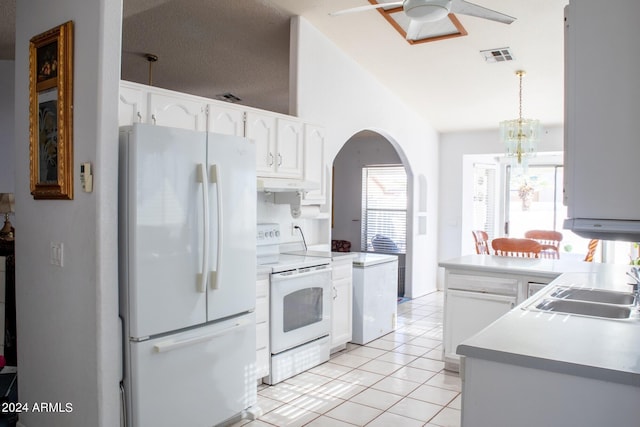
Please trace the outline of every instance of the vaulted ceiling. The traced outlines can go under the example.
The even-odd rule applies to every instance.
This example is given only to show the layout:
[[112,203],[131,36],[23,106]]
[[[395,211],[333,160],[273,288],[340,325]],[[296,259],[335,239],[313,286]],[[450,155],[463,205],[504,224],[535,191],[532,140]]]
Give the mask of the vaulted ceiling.
[[[543,125],[561,124],[563,119],[563,9],[569,0],[475,0],[477,4],[516,17],[516,21],[509,25],[463,15],[456,15],[469,35],[435,42],[410,45],[376,10],[330,17],[329,12],[370,4],[365,0],[124,0],[122,79],[145,83],[149,82],[149,64],[143,55],[149,52],[158,56],[158,61],[152,64],[153,85],[211,97],[229,92],[242,99],[241,103],[273,111],[288,112],[289,92],[289,21],[291,16],[301,15],[441,132],[496,128],[499,121],[518,117],[518,81],[514,71],[521,69],[528,71],[524,81],[523,115],[542,120]],[[13,58],[13,25],[11,15],[15,8],[15,0],[0,0],[0,9],[7,12],[0,15],[0,59]],[[512,62],[485,63],[480,50],[509,47],[515,58]]]

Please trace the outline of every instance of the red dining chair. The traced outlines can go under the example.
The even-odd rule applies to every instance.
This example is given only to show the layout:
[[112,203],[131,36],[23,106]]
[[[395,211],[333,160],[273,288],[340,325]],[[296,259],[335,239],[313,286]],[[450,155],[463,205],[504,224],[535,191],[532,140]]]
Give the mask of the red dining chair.
[[535,240],[542,245],[542,249],[540,255],[541,257],[559,259],[560,257],[560,243],[564,237],[561,232],[549,230],[530,230],[525,233],[525,238]]
[[472,231],[475,243],[475,247],[477,254],[490,254],[488,238],[488,234],[485,231],[479,230]]
[[540,253],[542,249],[541,244],[536,241],[531,239],[511,238],[494,238],[491,243],[494,250],[494,254],[500,256],[507,256],[529,258],[540,258]]

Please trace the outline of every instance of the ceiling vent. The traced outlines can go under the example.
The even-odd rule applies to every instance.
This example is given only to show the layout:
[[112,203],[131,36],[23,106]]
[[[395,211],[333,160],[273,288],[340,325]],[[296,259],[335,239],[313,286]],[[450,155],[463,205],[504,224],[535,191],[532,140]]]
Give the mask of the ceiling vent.
[[513,55],[509,47],[500,48],[485,50],[480,51],[480,53],[487,63],[492,63],[510,61],[514,59]]
[[227,92],[222,94],[215,95],[215,98],[219,100],[228,102],[232,103],[236,103],[241,101],[241,98],[240,98],[235,95],[231,93]]

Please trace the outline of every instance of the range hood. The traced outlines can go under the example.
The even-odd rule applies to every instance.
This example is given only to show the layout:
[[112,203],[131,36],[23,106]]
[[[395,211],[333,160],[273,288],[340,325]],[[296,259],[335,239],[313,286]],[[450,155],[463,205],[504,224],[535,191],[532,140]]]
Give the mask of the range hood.
[[320,184],[316,182],[300,179],[278,178],[273,178],[257,177],[257,190],[261,192],[305,192],[320,189]]
[[618,240],[634,242],[640,241],[640,220],[626,220],[604,219],[570,218],[564,221],[563,229],[569,229],[579,236],[592,239],[611,240]]

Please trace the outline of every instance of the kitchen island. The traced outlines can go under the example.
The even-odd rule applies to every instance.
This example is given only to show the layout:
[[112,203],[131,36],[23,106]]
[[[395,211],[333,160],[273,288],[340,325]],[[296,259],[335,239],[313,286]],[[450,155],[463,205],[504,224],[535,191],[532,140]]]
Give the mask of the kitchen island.
[[615,270],[612,265],[563,259],[535,259],[473,254],[441,262],[440,266],[445,268],[445,294],[443,355],[446,370],[458,371],[459,357],[455,350],[460,343],[478,332],[557,278],[564,273],[573,272],[592,273]]
[[[536,310],[538,302],[549,298],[558,286],[586,289],[604,289],[627,293],[631,291],[630,280],[625,274],[629,266],[592,263],[579,263],[572,268],[569,264],[550,266],[546,259],[537,265],[556,270],[557,277],[543,290],[520,303],[497,320],[457,346],[457,353],[461,355],[462,399],[462,423],[463,427],[486,426],[606,426],[638,425],[640,418],[640,323],[637,313],[638,307],[632,307],[632,317],[625,319],[608,319]],[[482,265],[495,266],[491,260],[477,260],[471,264],[482,270]],[[517,274],[524,274],[526,268],[521,265],[515,267]],[[494,260],[500,263],[512,261]]]

